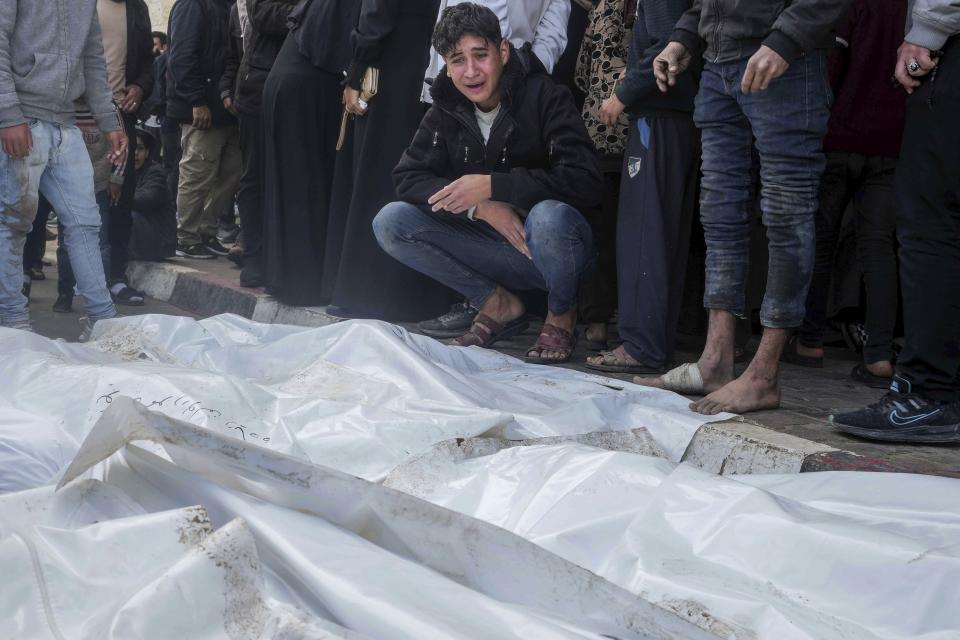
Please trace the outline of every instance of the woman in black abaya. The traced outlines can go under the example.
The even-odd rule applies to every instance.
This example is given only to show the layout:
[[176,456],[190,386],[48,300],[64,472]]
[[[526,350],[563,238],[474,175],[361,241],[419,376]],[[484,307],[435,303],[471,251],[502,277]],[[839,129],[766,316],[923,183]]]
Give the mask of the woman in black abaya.
[[[420,98],[433,29],[441,0],[363,0],[359,22],[351,37],[353,56],[346,82],[349,88],[359,89],[366,69],[372,66],[380,70],[378,91],[362,116],[357,117],[351,130],[349,143],[337,158],[337,175],[331,209],[331,227],[342,231],[328,235],[326,282],[324,288],[332,291],[332,314],[347,317],[364,317],[395,321],[419,320],[436,316],[447,310],[456,297],[449,289],[399,263],[380,249],[370,224],[382,207],[396,199],[391,172],[414,136],[424,112]],[[351,99],[348,90],[343,98]]]
[[360,3],[355,0],[312,0],[296,6],[290,17],[294,25],[283,46],[265,83],[263,99],[264,137],[264,260],[266,290],[285,303],[308,306],[324,303],[321,292],[329,207],[341,113],[342,78],[352,59],[349,36],[359,17]]

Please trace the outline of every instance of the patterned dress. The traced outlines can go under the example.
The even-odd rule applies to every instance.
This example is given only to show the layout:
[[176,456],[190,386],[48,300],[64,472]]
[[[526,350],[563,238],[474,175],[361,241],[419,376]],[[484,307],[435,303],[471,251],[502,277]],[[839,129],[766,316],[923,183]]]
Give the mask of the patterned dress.
[[589,21],[578,59],[575,78],[577,86],[586,94],[583,110],[583,119],[600,155],[608,158],[622,156],[629,126],[626,114],[621,115],[619,122],[613,128],[599,122],[599,111],[603,101],[612,95],[616,83],[625,72],[632,26],[635,15],[636,0],[600,0],[590,11]]

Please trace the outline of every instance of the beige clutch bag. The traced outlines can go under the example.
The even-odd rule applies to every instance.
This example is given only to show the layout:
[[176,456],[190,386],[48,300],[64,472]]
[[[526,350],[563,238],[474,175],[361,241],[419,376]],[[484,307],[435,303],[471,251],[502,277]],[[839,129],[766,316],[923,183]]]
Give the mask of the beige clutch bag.
[[[361,85],[359,101],[365,109],[371,100],[377,95],[380,75],[379,69],[372,67],[368,67],[365,72]],[[348,111],[344,108],[336,150],[340,152],[345,141],[347,127],[350,115]]]

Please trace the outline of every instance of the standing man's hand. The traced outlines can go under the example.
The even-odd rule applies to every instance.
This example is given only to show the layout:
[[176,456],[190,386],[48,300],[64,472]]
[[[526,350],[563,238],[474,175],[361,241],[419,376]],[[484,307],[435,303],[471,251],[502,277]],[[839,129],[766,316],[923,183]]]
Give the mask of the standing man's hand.
[[744,95],[759,91],[766,90],[771,82],[784,74],[790,65],[779,53],[764,44],[759,49],[749,60],[741,82],[741,90]]
[[229,96],[225,96],[222,101],[225,108],[226,109],[235,116],[239,114],[238,113],[234,104],[232,97]]
[[472,174],[463,176],[448,185],[429,198],[428,202],[432,207],[432,212],[443,210],[456,214],[464,212],[491,198],[492,194],[492,181],[491,176],[487,175]]
[[929,74],[939,63],[930,50],[904,41],[898,49],[898,59],[894,74],[895,79],[903,86],[907,93],[912,94],[915,89],[921,85],[919,78]]
[[106,134],[111,147],[111,152],[109,157],[112,165],[117,168],[123,167],[126,162],[128,139],[124,131],[120,130],[115,130]]
[[664,93],[676,84],[676,78],[688,68],[692,60],[689,50],[681,43],[673,41],[655,58],[653,64],[654,73],[659,90]]
[[499,233],[518,251],[529,259],[532,259],[530,251],[525,238],[525,226],[523,221],[510,205],[502,202],[488,200],[478,205],[474,217],[489,224]]
[[126,95],[119,106],[126,113],[136,113],[143,101],[144,97],[144,91],[139,85],[128,85],[125,89]]
[[193,118],[192,127],[203,130],[211,128],[212,124],[212,115],[209,107],[202,105],[193,107],[192,112]]
[[616,94],[613,94],[601,103],[599,114],[599,119],[602,124],[609,126],[615,125],[621,115],[624,111],[626,107]]
[[9,127],[0,128],[0,140],[2,144],[3,151],[12,157],[20,159],[28,156],[32,150],[33,144],[32,137],[32,133],[28,124],[23,123]]

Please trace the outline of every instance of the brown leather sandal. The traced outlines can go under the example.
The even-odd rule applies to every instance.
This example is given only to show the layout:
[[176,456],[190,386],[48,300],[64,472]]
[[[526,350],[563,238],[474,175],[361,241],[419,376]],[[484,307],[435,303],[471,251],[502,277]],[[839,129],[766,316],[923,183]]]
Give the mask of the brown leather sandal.
[[[576,335],[566,330],[549,323],[545,323],[536,343],[528,350],[524,360],[529,363],[536,364],[558,364],[568,362],[576,345]],[[562,355],[558,358],[542,358],[543,351],[555,351]],[[532,356],[531,354],[536,352],[542,355]]]
[[528,329],[529,323],[526,316],[521,316],[502,325],[485,314],[478,313],[467,333],[450,341],[448,345],[461,347],[476,346],[487,348],[500,340],[509,338],[523,333]]

